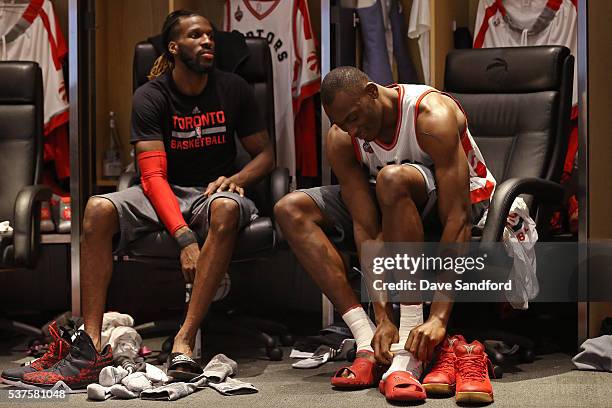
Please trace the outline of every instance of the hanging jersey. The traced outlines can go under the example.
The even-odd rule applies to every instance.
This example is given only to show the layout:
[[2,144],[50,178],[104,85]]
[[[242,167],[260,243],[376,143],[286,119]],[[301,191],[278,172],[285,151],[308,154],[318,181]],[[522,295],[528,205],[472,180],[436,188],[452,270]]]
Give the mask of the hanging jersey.
[[[377,140],[369,142],[353,138],[353,144],[358,160],[367,168],[370,178],[370,182],[374,183],[379,172],[384,166],[392,164],[404,164],[409,163],[420,164],[432,169],[434,163],[431,157],[421,149],[417,141],[416,124],[420,101],[431,92],[440,92],[435,89],[425,85],[398,85],[399,96],[398,101],[398,116],[396,126],[396,130],[393,141],[387,145]],[[461,138],[462,146],[469,164],[470,188],[471,202],[474,204],[491,198],[496,184],[494,177],[485,165],[484,159],[467,126]]]
[[[507,0],[480,0],[476,19],[475,30],[474,48],[505,47],[545,45],[560,45],[568,47],[572,55],[577,56],[577,0]],[[574,68],[573,95],[572,104],[577,105],[577,70]]]
[[272,56],[274,75],[274,91],[277,165],[288,168],[293,177],[296,172],[296,152],[294,133],[294,118],[300,112],[301,102],[320,91],[320,75],[314,34],[312,30],[306,0],[279,0],[265,1],[243,0],[226,0],[226,10],[224,26],[226,31],[236,30],[248,37],[258,37],[267,39]]
[[[52,4],[49,0],[33,0],[20,12],[10,12],[6,9],[0,8],[0,60],[36,61],[42,69],[44,100],[44,134],[48,135],[55,129],[68,122],[68,103],[61,62],[67,54],[67,47],[54,12]],[[13,11],[20,11],[19,7]]]
[[430,34],[431,26],[430,7],[429,0],[413,0],[412,6],[409,19],[409,24],[407,36],[412,39],[418,38],[418,43],[424,79],[425,84],[430,84]]

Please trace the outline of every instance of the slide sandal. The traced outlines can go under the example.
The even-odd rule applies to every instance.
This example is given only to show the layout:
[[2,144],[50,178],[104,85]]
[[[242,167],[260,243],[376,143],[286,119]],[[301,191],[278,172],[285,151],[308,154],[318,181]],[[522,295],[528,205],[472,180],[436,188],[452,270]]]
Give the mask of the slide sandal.
[[[375,362],[363,357],[357,357],[351,366],[344,367],[337,371],[331,379],[331,385],[340,388],[362,388],[375,386],[382,376],[384,372],[384,368]],[[354,375],[354,378],[349,378],[341,376],[346,369]],[[373,353],[369,351],[358,351],[359,354],[367,353],[373,355]]]
[[379,391],[390,401],[421,401],[426,399],[426,394],[425,390],[419,381],[410,373],[406,371],[394,371],[385,380],[381,380],[379,384]]
[[[172,378],[172,382],[189,382],[203,373],[202,367],[190,357],[182,353],[172,353],[168,356],[167,365],[167,375]],[[176,369],[180,367],[188,371],[178,370]]]

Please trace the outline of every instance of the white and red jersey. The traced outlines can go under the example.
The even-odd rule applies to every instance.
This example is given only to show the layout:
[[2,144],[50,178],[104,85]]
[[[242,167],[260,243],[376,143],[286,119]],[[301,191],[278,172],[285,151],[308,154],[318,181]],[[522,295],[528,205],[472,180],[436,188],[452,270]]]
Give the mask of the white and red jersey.
[[[378,172],[385,166],[391,164],[403,164],[408,163],[419,164],[432,168],[434,164],[432,158],[420,148],[417,139],[416,124],[421,100],[430,93],[439,91],[426,85],[403,85],[397,85],[399,94],[398,103],[398,115],[395,134],[392,142],[387,145],[377,140],[369,142],[353,138],[353,144],[358,160],[369,170],[370,182],[375,182]],[[469,164],[470,180],[470,193],[472,203],[477,203],[491,198],[495,188],[496,182],[493,176],[485,164],[484,159],[467,126],[461,137],[461,143]]]
[[[545,45],[561,45],[569,48],[572,55],[576,56],[577,46],[577,0],[480,0],[476,19],[475,30],[474,48],[505,47]],[[577,105],[577,69],[574,69],[574,84],[572,104]]]
[[31,0],[28,4],[24,4],[23,9],[17,8],[8,9],[0,8],[0,60],[36,61],[42,69],[44,100],[44,134],[48,135],[55,129],[68,122],[68,107],[67,92],[64,81],[62,67],[62,61],[67,53],[67,46],[56,18],[52,4],[49,0]]
[[[243,0],[226,0],[226,10],[224,26],[226,31],[236,30],[248,37],[260,37],[268,40],[272,57],[274,73],[274,92],[276,136],[277,165],[288,168],[293,177],[296,173],[296,151],[294,131],[294,121],[300,110],[303,101],[320,91],[320,74],[314,34],[311,25],[306,0],[277,0],[265,1]],[[312,128],[314,131],[314,117],[312,109],[308,110],[312,118]],[[309,141],[314,142],[312,136]]]

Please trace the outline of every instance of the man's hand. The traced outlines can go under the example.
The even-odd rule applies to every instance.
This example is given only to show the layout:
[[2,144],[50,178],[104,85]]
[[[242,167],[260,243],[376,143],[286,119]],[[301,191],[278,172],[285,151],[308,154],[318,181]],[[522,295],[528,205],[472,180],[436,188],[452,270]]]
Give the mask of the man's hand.
[[197,243],[194,243],[187,246],[181,250],[180,256],[180,260],[182,272],[186,283],[193,283],[195,278],[196,270],[196,266],[200,251],[199,247]]
[[442,321],[435,317],[431,317],[426,322],[412,329],[404,347],[408,351],[412,353],[417,359],[426,364],[430,361],[433,355],[434,348],[444,340],[446,333],[446,328]]
[[[182,272],[186,283],[193,283],[196,271],[196,266],[200,251],[199,246],[197,242],[193,242],[182,248],[180,254],[180,260]],[[181,246],[179,237],[183,234],[187,233],[192,235],[184,235],[187,237],[194,237],[193,233],[187,226],[183,226],[176,231],[173,237],[178,240],[180,246]]]
[[383,319],[378,325],[371,343],[374,350],[375,357],[378,363],[385,365],[391,364],[394,355],[390,352],[390,345],[399,341],[399,334],[398,329],[389,319]]
[[218,179],[210,183],[206,189],[203,194],[208,197],[216,192],[220,192],[224,191],[235,192],[244,198],[244,189],[236,184],[231,179],[221,175]]

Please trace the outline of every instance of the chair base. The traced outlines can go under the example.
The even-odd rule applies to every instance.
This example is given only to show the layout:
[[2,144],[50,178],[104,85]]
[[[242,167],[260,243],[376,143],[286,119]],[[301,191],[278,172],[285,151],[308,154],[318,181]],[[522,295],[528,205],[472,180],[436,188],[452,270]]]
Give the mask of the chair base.
[[[294,340],[287,327],[277,322],[265,319],[241,315],[233,310],[225,312],[212,312],[206,317],[202,326],[203,330],[203,339],[206,334],[225,334],[238,335],[265,349],[267,357],[273,361],[280,361],[283,357],[283,351],[279,346],[293,346]],[[176,320],[159,320],[138,325],[134,327],[142,336],[165,333],[176,333],[180,328],[180,322]],[[171,351],[174,337],[172,336],[164,341],[158,360],[162,365]]]
[[18,333],[39,338],[44,338],[44,334],[41,329],[24,323],[22,323],[4,318],[0,318],[0,330],[4,330]]

